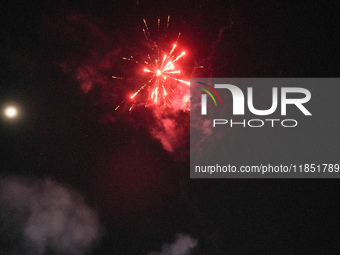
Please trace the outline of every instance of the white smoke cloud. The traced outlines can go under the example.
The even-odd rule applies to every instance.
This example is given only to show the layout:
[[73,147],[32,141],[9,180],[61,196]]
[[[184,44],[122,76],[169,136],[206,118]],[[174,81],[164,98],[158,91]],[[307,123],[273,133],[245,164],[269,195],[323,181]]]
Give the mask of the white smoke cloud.
[[178,85],[176,92],[172,95],[171,99],[171,103],[167,106],[156,106],[152,108],[156,122],[154,126],[150,130],[152,136],[160,141],[164,149],[169,152],[173,152],[184,147],[189,144],[185,144],[186,138],[189,134],[190,112],[190,87],[185,85]]
[[92,248],[99,239],[101,235],[101,228],[97,214],[85,204],[83,197],[76,192],[57,183],[49,179],[41,180],[37,180],[15,177],[8,177],[0,181],[0,208],[1,212],[0,217],[1,222],[0,235],[3,240],[3,245],[0,249],[0,254],[45,254],[51,252],[54,254],[63,254],[78,255],[83,254]]
[[174,243],[170,244],[165,244],[162,246],[162,250],[159,252],[152,252],[147,255],[188,255],[197,245],[197,240],[188,235],[185,235],[181,233],[180,233],[176,235],[176,239]]

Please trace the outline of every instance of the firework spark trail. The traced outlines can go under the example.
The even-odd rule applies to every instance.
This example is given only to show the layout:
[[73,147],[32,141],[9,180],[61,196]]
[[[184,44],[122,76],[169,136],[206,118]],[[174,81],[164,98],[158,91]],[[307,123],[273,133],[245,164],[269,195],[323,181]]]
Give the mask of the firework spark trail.
[[[135,60],[133,56],[127,57],[123,57],[123,60],[125,60],[138,64],[146,65],[144,69],[144,73],[148,73],[151,77],[148,81],[132,94],[129,98],[135,100],[129,110],[130,112],[138,100],[139,95],[144,89],[148,88],[149,96],[148,94],[145,105],[146,107],[151,99],[154,103],[162,103],[165,105],[172,102],[169,97],[169,92],[175,92],[171,87],[171,82],[167,82],[167,78],[190,86],[190,82],[175,77],[182,72],[175,67],[175,63],[185,55],[184,51],[177,55],[175,55],[175,51],[178,45],[178,41],[181,33],[179,33],[175,42],[169,53],[164,55],[160,53],[160,48],[157,43],[152,41],[152,39],[147,21],[143,18],[144,27],[142,30],[145,38],[152,46],[152,50],[147,56],[147,60],[139,61]],[[157,42],[159,38],[161,20],[157,19]],[[167,37],[170,19],[168,15],[166,23],[166,37]],[[121,79],[120,77],[112,76],[115,79]],[[120,106],[119,104],[115,110],[117,110]],[[126,99],[120,103],[125,103]]]

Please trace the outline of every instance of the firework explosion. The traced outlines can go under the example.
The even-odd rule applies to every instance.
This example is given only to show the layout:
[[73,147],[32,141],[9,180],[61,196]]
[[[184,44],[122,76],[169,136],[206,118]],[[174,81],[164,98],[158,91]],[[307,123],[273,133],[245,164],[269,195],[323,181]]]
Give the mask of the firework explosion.
[[[174,64],[185,55],[184,51],[179,54],[176,54],[176,50],[181,33],[179,33],[175,42],[168,54],[162,54],[163,50],[159,47],[157,43],[151,39],[151,37],[148,25],[145,19],[143,19],[144,26],[143,31],[144,37],[151,46],[151,51],[143,61],[135,60],[133,56],[129,58],[123,56],[123,59],[144,66],[143,72],[149,74],[149,79],[132,94],[128,98],[134,100],[132,105],[129,109],[130,112],[135,104],[139,101],[143,100],[146,107],[151,102],[165,105],[172,102],[168,94],[174,93],[173,83],[167,81],[170,79],[189,86],[191,82],[180,79],[177,76],[182,72]],[[141,92],[147,90],[146,99],[140,96]],[[169,29],[170,16],[168,16],[166,24],[166,29]],[[157,28],[157,34],[159,34],[160,28],[160,19],[158,19]],[[115,79],[122,79],[121,77],[111,76]],[[118,105],[115,110],[116,110],[122,105]],[[126,102],[126,99],[121,102]]]

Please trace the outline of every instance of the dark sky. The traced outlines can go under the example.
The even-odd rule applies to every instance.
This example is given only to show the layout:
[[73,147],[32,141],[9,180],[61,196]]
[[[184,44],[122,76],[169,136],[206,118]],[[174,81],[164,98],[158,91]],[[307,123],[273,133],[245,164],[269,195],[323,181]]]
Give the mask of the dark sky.
[[[164,150],[159,140],[152,136],[148,127],[155,122],[151,111],[138,108],[130,113],[113,111],[121,99],[121,95],[129,90],[120,84],[117,91],[110,75],[134,76],[135,69],[123,65],[119,55],[142,52],[142,18],[151,22],[171,15],[171,32],[182,32],[181,43],[190,53],[185,70],[186,74],[208,77],[338,77],[340,69],[339,60],[339,23],[340,5],[338,1],[297,1],[292,4],[285,1],[173,1],[7,1],[0,4],[1,29],[0,40],[0,105],[15,102],[21,107],[22,116],[16,121],[0,120],[1,151],[0,158],[2,176],[14,175],[35,178],[50,177],[81,192],[89,205],[97,210],[106,231],[101,241],[91,254],[144,254],[159,249],[163,243],[171,242],[176,233],[185,232],[199,241],[193,254],[302,254],[306,253],[331,254],[339,250],[339,202],[340,188],[338,180],[250,180],[189,180],[188,130],[183,131],[181,143],[173,153]],[[81,88],[83,81],[77,78],[77,70],[86,66],[97,72],[92,90],[86,94]],[[181,112],[176,115],[177,120],[188,124],[189,113]],[[192,67],[198,64],[206,68],[196,74]],[[96,80],[104,76],[104,83]]]

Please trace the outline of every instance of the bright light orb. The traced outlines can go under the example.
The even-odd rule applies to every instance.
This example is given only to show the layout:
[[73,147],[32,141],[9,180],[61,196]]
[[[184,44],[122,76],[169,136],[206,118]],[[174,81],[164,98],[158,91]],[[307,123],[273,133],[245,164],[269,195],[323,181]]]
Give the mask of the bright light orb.
[[17,108],[13,107],[14,106],[10,106],[4,109],[6,110],[4,111],[5,115],[8,118],[12,118],[10,119],[17,117],[18,113],[18,112]]

